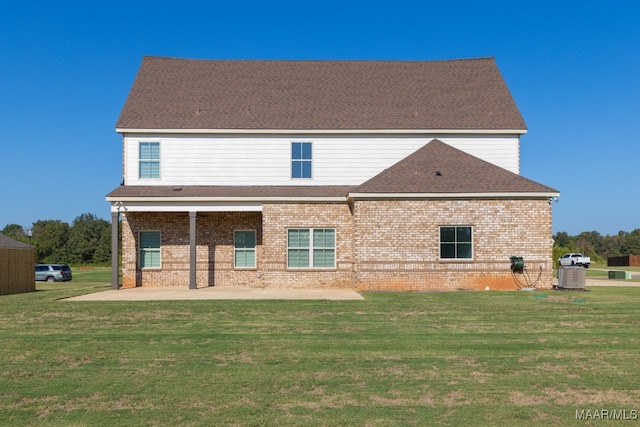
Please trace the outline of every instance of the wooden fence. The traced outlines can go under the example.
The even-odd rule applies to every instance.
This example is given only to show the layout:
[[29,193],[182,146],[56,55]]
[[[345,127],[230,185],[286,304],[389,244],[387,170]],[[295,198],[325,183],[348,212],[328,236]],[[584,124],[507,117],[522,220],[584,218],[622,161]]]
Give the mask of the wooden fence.
[[0,248],[0,295],[5,295],[35,291],[35,250],[32,248]]
[[609,257],[607,261],[607,266],[640,266],[640,255],[628,255],[624,256]]

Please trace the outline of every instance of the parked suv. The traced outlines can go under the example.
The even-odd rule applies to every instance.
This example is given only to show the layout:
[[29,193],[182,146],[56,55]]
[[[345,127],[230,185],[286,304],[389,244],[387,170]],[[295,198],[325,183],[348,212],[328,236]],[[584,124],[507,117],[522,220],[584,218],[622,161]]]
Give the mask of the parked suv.
[[56,282],[63,281],[68,281],[72,280],[72,270],[68,265],[64,264],[39,264],[35,266],[35,280],[38,281]]

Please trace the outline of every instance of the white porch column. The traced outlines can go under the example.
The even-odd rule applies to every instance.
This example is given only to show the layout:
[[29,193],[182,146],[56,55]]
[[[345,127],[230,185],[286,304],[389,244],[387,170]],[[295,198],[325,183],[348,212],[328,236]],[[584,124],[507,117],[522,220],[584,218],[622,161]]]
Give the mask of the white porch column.
[[189,285],[189,289],[197,289],[196,274],[196,255],[197,257],[196,248],[196,227],[197,213],[193,211],[189,211],[189,231],[190,253],[190,268]]

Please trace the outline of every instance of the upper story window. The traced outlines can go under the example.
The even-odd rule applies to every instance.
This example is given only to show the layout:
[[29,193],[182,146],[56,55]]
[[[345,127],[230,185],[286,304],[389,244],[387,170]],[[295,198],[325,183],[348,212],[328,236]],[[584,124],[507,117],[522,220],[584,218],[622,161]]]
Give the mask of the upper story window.
[[139,142],[139,178],[160,178],[160,142]]
[[440,259],[471,259],[473,255],[472,227],[468,226],[442,226],[440,229]]
[[312,178],[312,142],[292,142],[291,168],[291,178],[296,179],[304,178],[308,179]]

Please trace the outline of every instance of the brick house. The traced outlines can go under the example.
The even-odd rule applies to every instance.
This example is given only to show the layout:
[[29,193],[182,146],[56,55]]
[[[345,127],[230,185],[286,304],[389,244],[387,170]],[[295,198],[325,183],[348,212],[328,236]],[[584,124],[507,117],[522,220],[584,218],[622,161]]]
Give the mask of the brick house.
[[[523,256],[528,270],[540,276],[539,287],[552,287],[552,199],[559,195],[558,191],[520,176],[520,138],[527,128],[493,58],[441,61],[226,61],[144,57],[115,129],[123,136],[123,183],[106,196],[112,211],[113,288],[118,288],[118,267],[122,268],[122,287],[167,286],[346,287],[365,290],[517,289],[510,267],[511,255]],[[122,265],[118,265],[118,226],[122,231]]]

